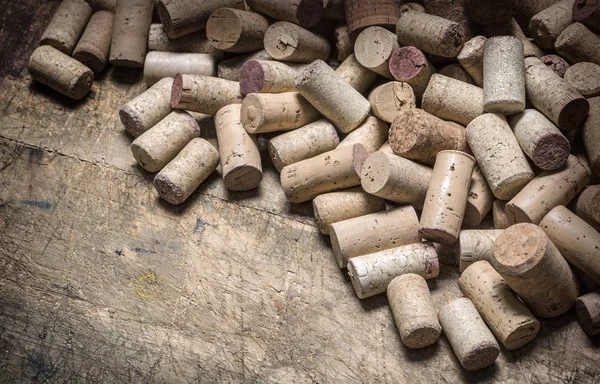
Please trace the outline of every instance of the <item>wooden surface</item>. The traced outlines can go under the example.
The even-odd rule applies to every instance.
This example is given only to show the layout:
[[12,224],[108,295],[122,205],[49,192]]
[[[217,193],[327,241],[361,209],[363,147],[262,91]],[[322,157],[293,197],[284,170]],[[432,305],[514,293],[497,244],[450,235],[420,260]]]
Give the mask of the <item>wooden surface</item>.
[[[27,60],[58,1],[1,1],[0,132],[0,382],[95,383],[453,383],[474,381],[508,383],[600,383],[598,340],[586,337],[575,320],[574,311],[557,319],[543,321],[538,339],[514,353],[503,350],[496,365],[474,374],[461,369],[445,338],[430,348],[410,352],[401,343],[385,296],[358,301],[349,281],[336,265],[327,238],[319,233],[312,220],[310,204],[289,205],[278,184],[278,176],[265,156],[265,179],[258,191],[232,194],[224,191],[217,173],[182,206],[175,208],[159,201],[151,182],[152,176],[136,166],[128,147],[132,139],[125,134],[116,113],[119,106],[143,90],[138,72],[111,70],[99,76],[89,97],[75,103],[32,81],[25,70]],[[436,307],[459,295],[456,266],[442,265],[442,276],[430,283]],[[207,129],[205,134],[214,141],[214,133]]]

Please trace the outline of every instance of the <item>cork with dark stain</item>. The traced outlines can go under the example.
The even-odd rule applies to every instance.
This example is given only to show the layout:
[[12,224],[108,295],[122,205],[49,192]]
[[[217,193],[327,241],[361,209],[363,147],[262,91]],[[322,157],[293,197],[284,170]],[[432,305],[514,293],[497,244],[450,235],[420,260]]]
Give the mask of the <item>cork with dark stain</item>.
[[466,41],[476,36],[481,34],[481,29],[468,14],[465,7],[465,0],[425,0],[423,2],[426,13],[438,16],[458,23],[462,26]]
[[552,69],[555,73],[561,77],[564,77],[565,72],[570,66],[570,64],[560,56],[552,54],[548,54],[540,58],[540,59],[544,64]]
[[480,24],[485,25],[494,25],[511,19],[516,13],[519,1],[517,0],[465,0],[465,6],[470,17]]

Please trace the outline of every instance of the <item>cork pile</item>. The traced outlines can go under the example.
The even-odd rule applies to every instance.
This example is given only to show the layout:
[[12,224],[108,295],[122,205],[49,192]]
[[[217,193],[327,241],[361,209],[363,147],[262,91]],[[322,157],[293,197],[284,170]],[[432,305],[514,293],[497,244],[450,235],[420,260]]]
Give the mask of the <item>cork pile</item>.
[[[227,189],[244,192],[259,187],[264,172],[256,136],[268,134],[268,154],[280,175],[281,187],[291,204],[312,201],[317,228],[330,238],[335,262],[348,274],[359,299],[386,292],[402,342],[410,349],[432,346],[444,332],[463,368],[474,371],[493,365],[502,346],[508,350],[518,349],[537,337],[541,319],[559,316],[575,307],[583,330],[590,335],[600,334],[600,145],[600,2],[593,0],[427,0],[399,5],[395,0],[63,0],[29,61],[30,77],[73,99],[83,99],[90,91],[94,77],[108,65],[141,68],[148,89],[121,107],[118,115],[132,139],[131,152],[142,169],[153,173],[157,195],[171,204],[182,204],[217,168]],[[464,296],[436,309],[426,281],[457,265],[462,273],[457,283]],[[213,119],[219,148],[205,140],[198,121]],[[456,256],[440,267],[439,246],[453,247]],[[494,230],[481,224],[492,215]]]

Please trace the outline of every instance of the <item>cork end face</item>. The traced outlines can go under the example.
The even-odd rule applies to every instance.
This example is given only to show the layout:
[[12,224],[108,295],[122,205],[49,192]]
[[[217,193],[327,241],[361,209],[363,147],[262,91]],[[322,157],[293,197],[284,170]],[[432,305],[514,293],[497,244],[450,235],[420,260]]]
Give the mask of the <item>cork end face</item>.
[[529,223],[520,223],[507,228],[495,241],[494,251],[492,259],[492,265],[500,274],[507,273],[511,275],[524,273],[539,263],[546,251],[549,244],[549,239],[543,230],[536,225]]
[[261,132],[261,129],[265,123],[265,116],[260,99],[256,94],[249,94],[243,99],[241,106],[241,121],[244,128],[248,133],[252,134],[256,133]]
[[408,81],[416,77],[421,72],[422,72],[427,65],[427,61],[423,53],[418,48],[411,46],[407,46],[396,49],[389,60],[389,69],[394,78],[399,81]]
[[105,58],[103,58],[94,53],[86,51],[75,51],[73,54],[73,58],[74,58],[89,68],[95,73],[101,72],[105,67],[106,62]]
[[264,87],[265,83],[265,74],[262,66],[260,62],[256,60],[250,60],[243,64],[240,74],[240,77],[239,81],[242,94],[245,95],[252,93],[258,93],[262,91]]
[[248,191],[257,188],[261,181],[263,176],[262,170],[250,165],[244,165],[234,168],[224,176],[223,176],[225,187],[232,191]]
[[544,170],[555,170],[561,168],[566,162],[569,156],[571,148],[569,141],[565,136],[559,133],[553,133],[543,137],[537,144],[532,154],[532,158],[536,166]]
[[300,91],[300,90],[304,84],[309,81],[315,76],[321,73],[324,68],[329,68],[333,73],[333,69],[323,61],[319,59],[317,59],[305,67],[296,78],[294,84],[296,88]]
[[277,149],[270,139],[267,144],[268,148],[268,151],[272,162],[277,171],[280,172],[284,166],[283,160],[282,160],[280,155]]
[[506,339],[503,343],[504,347],[508,350],[515,350],[520,348],[524,346],[533,340],[537,335],[539,331],[540,327],[539,321],[535,320],[529,320],[520,325],[510,333]]
[[413,329],[407,330],[401,334],[401,339],[405,346],[412,349],[417,349],[424,348],[433,344],[438,340],[442,330],[441,326],[438,324],[418,324],[420,326]]
[[431,228],[420,228],[418,232],[420,237],[438,243],[442,244],[451,245],[458,241],[458,237],[456,234],[450,233],[446,231],[441,229]]
[[545,65],[549,67],[557,74],[561,77],[564,77],[566,71],[569,66],[569,64],[563,59],[559,56],[550,54],[542,57],[540,59]]
[[587,335],[592,336],[600,333],[600,324],[594,324],[594,320],[592,316],[588,307],[588,301],[593,303],[590,305],[594,305],[593,301],[599,300],[600,298],[598,297],[599,293],[595,292],[583,296],[577,299],[575,306],[577,316],[580,324],[584,331]]
[[578,22],[584,21],[591,17],[592,15],[600,9],[600,0],[576,0],[573,5],[572,16],[573,21]]
[[68,92],[67,96],[68,96],[75,100],[80,100],[84,98],[90,91],[93,85],[94,75],[92,71],[86,68],[86,70],[69,85]]
[[207,21],[205,31],[207,39],[208,39],[213,47],[225,51],[236,51],[235,47],[237,44],[244,28],[243,23],[238,13],[229,8],[219,8],[211,14]]
[[142,134],[145,130],[138,113],[128,105],[125,105],[120,108],[119,112],[119,116],[121,121],[124,126],[126,131],[133,136],[137,137]]
[[187,196],[185,196],[184,191],[177,185],[171,181],[168,175],[162,174],[158,174],[154,179],[154,183],[155,187],[161,198],[171,204],[176,205],[183,203],[186,200]]
[[363,144],[353,144],[353,155],[352,168],[359,177],[361,176],[362,170],[363,165],[369,156],[369,152],[366,149]]
[[322,0],[300,0],[298,4],[296,15],[297,20],[300,26],[307,28],[312,28],[320,21],[323,14],[324,9]]
[[469,63],[473,60],[482,57],[485,44],[487,38],[483,36],[476,36],[465,43],[462,48],[457,57],[458,61],[462,63]]
[[581,97],[573,100],[564,106],[559,115],[558,120],[558,125],[561,130],[567,131],[571,131],[576,129],[582,125],[585,121],[589,113],[590,108],[589,103],[586,98]]
[[453,22],[450,27],[444,30],[442,36],[440,46],[443,48],[438,52],[435,53],[442,57],[453,58],[457,57],[464,43],[465,38],[462,26],[460,24]]
[[283,21],[272,24],[265,32],[264,37],[264,48],[271,57],[277,60],[282,60],[284,61],[293,56],[296,51],[299,44],[298,39],[292,28],[296,29],[297,27],[293,24]]
[[464,368],[469,371],[476,371],[491,366],[496,360],[499,355],[500,350],[498,344],[494,341],[482,343],[464,355],[460,362],[463,367]]
[[525,172],[516,174],[504,180],[495,187],[492,191],[495,197],[498,199],[507,201],[510,200],[518,194],[529,182],[535,178],[535,174],[532,170]]
[[131,146],[131,150],[134,157],[137,163],[145,170],[149,172],[159,172],[162,168],[162,164],[158,164],[156,160],[143,146],[140,146],[135,139]]
[[160,1],[156,2],[157,12],[162,25],[165,32],[170,39],[173,39],[179,37],[177,33],[174,30],[173,23],[169,11],[167,7],[162,0],[158,0]]
[[359,299],[364,299],[374,295],[375,294],[369,294],[369,292],[364,292],[361,283],[360,276],[351,258],[347,265],[347,270],[354,290],[356,294]]
[[183,79],[182,74],[177,73],[173,80],[173,81],[171,89],[171,107],[174,108],[178,108],[180,107],[181,99],[183,88]]
[[317,196],[313,201],[312,203],[315,219],[317,226],[321,233],[325,235],[329,235],[330,233],[329,228],[329,224],[325,223],[321,215],[318,202],[319,200],[319,196]]
[[343,256],[343,253],[338,240],[334,225],[330,225],[329,228],[330,236],[333,252],[339,267],[344,269],[348,263],[348,259]]
[[375,152],[367,158],[367,159],[363,164],[361,175],[361,183],[362,187],[367,193],[375,195],[379,194],[385,188],[390,176],[390,164],[389,157],[386,153],[380,152]]
[[423,111],[415,109],[408,109],[401,112],[394,120],[391,125],[389,132],[389,143],[392,150],[396,155],[403,156],[407,154],[415,148],[418,148],[421,136],[424,136],[419,132],[423,131],[423,124],[419,124],[418,114],[423,113]]

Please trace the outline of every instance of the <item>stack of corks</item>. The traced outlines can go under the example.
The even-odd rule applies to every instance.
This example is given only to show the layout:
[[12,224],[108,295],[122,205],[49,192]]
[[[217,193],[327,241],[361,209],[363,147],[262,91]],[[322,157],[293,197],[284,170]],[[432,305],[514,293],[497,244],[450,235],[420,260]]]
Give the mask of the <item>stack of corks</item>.
[[[428,0],[400,5],[395,0],[225,0],[136,0],[96,1],[64,0],[29,63],[31,77],[76,100],[88,94],[95,72],[102,71],[108,61],[115,66],[142,67],[147,90],[120,108],[119,117],[133,140],[130,150],[141,167],[156,174],[153,180],[159,196],[171,204],[182,204],[219,165],[225,187],[236,192],[258,188],[263,176],[257,136],[268,134],[268,153],[280,177],[282,189],[291,203],[312,202],[318,230],[330,237],[336,263],[347,271],[359,299],[386,292],[403,343],[411,349],[434,345],[443,331],[463,368],[474,371],[493,365],[502,346],[510,351],[522,347],[538,335],[541,318],[560,316],[575,306],[582,326],[589,336],[600,332],[600,239],[600,185],[591,185],[600,175],[600,2],[588,0],[533,1],[501,0]],[[457,283],[463,295],[436,309],[426,280],[438,277],[441,261],[462,273]],[[213,118],[219,149],[204,139],[198,122]],[[451,258],[437,253],[441,246],[456,250]],[[151,24],[154,6],[161,23]],[[579,285],[577,273],[586,276],[587,285]]]

